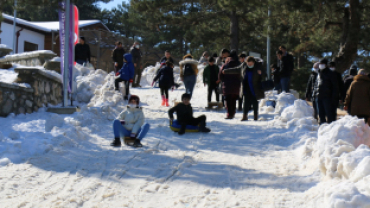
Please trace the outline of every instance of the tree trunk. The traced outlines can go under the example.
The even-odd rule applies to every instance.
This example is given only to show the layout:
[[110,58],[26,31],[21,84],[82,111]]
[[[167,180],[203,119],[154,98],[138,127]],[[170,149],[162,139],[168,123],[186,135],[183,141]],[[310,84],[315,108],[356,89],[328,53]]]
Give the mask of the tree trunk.
[[239,39],[239,28],[238,17],[236,13],[236,10],[233,10],[230,15],[230,49],[236,49],[234,50],[238,51]]
[[344,8],[343,28],[341,44],[340,49],[338,54],[335,58],[336,65],[336,69],[341,73],[348,69],[355,60],[357,56],[358,49],[359,35],[360,27],[359,0],[350,0],[349,2],[350,4],[348,8]]

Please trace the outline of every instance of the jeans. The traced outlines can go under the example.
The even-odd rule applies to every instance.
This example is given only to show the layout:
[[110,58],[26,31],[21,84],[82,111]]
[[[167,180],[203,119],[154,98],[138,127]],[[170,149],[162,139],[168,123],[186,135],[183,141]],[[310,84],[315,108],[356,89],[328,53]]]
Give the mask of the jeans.
[[[121,124],[120,120],[114,120],[113,125],[113,130],[115,138],[125,137],[129,137],[131,133],[132,132],[128,130]],[[150,128],[150,125],[147,123],[145,123],[139,130],[136,136],[137,136],[137,139],[142,140],[148,132]]]
[[257,99],[255,98],[257,97],[251,96],[244,96],[244,101],[243,114],[247,115],[251,105],[253,105],[254,115],[258,115],[258,108],[259,108]]
[[273,90],[275,90],[279,92],[281,91],[282,87],[281,88],[281,83],[279,82],[280,83],[275,83],[274,82],[275,86]]
[[286,93],[290,92],[289,89],[290,81],[290,77],[282,77],[280,81],[282,91],[285,91]]
[[318,114],[319,114],[320,121],[320,125],[327,122],[328,123],[330,123],[334,121],[333,108],[333,103],[331,98],[317,98],[316,101]]
[[188,76],[185,76],[183,79],[184,84],[186,89],[186,93],[190,94],[191,98],[192,96],[193,91],[196,81],[196,75],[192,75]]

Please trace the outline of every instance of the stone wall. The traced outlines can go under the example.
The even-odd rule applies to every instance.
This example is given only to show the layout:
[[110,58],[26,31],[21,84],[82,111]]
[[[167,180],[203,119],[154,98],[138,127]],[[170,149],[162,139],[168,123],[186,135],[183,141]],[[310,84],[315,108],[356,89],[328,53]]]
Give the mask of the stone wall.
[[9,64],[13,63],[18,64],[25,66],[43,66],[45,62],[49,61],[55,57],[56,57],[56,54],[51,51],[44,50],[40,50],[40,51],[27,52],[18,54],[10,55],[0,58],[0,63],[5,63]]
[[57,77],[45,72],[44,70],[36,68],[16,68],[15,71],[19,73],[18,76],[17,83],[26,83],[31,86],[30,88],[24,87],[14,84],[0,83],[0,116],[4,117],[12,113],[18,114],[25,113],[31,113],[38,110],[40,107],[47,106],[50,104],[55,105],[62,102],[62,83],[59,77]]

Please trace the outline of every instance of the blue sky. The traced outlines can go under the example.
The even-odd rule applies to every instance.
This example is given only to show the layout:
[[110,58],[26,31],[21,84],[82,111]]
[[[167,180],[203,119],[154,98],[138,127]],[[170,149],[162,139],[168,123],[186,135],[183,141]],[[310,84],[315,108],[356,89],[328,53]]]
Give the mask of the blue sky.
[[115,7],[117,7],[117,5],[122,3],[123,1],[125,2],[129,2],[129,0],[114,0],[106,4],[105,3],[101,3],[101,2],[97,4],[101,7],[102,10],[105,9],[109,10]]

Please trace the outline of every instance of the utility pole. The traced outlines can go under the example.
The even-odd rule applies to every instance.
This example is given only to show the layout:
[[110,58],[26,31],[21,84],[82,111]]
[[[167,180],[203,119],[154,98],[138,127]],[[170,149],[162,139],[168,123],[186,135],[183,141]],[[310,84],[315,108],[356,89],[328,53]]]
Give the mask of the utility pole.
[[17,53],[16,52],[16,15],[17,13],[16,8],[17,4],[17,0],[14,0],[14,10],[13,25],[13,54]]
[[65,0],[65,27],[64,46],[64,65],[63,84],[64,82],[63,89],[63,106],[66,107],[67,107],[68,103],[68,94],[69,78],[68,80],[69,74],[69,51],[69,47],[70,19],[70,0]]
[[269,5],[268,10],[268,23],[267,40],[267,66],[266,66],[268,78],[269,80],[271,76],[270,65],[271,53],[270,36],[270,22],[271,10]]

